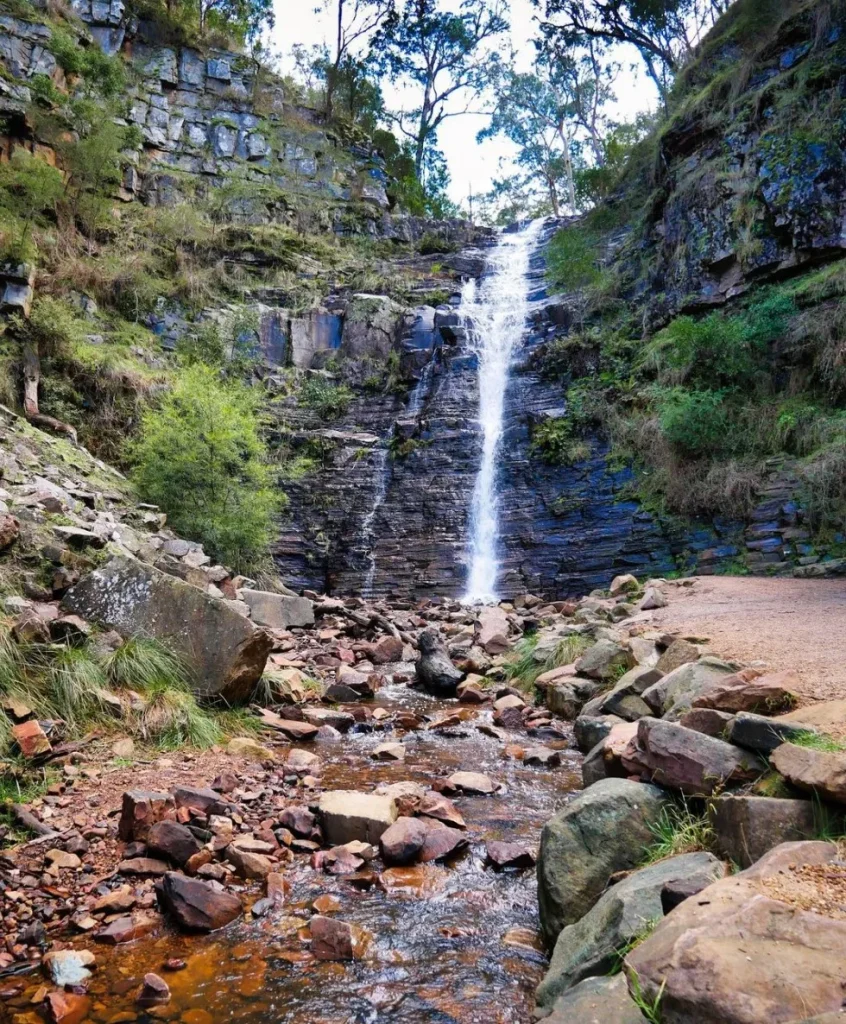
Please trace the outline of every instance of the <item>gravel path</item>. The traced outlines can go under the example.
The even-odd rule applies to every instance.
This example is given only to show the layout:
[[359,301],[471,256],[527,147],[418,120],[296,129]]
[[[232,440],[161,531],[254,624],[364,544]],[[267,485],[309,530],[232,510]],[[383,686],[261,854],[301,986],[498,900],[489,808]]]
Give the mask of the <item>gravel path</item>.
[[772,669],[796,669],[802,680],[801,698],[805,701],[846,699],[846,581],[719,576],[696,578],[692,586],[667,587],[669,606],[655,613],[655,624],[669,631],[706,637],[714,653],[746,662],[763,661]]

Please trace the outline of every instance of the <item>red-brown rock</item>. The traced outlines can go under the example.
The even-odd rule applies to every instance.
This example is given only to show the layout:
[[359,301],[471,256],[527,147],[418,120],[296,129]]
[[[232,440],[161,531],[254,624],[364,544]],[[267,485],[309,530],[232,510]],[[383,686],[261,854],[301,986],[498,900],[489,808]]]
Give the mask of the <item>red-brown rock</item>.
[[46,1002],[50,1020],[55,1024],[79,1024],[87,1018],[92,1004],[91,998],[84,995],[67,992],[54,991],[48,994]]
[[486,846],[487,860],[496,868],[528,868],[534,866],[536,858],[533,852],[525,846],[519,843],[496,841],[487,841]]
[[380,837],[380,849],[385,863],[391,865],[402,865],[414,862],[422,850],[429,830],[424,822],[416,818],[406,817],[399,817]]
[[161,821],[155,823],[149,830],[147,841],[147,849],[150,854],[158,854],[171,860],[179,866],[184,865],[190,858],[201,850],[202,845],[187,826],[172,821]]
[[52,748],[47,736],[37,720],[30,720],[12,727],[12,735],[22,755],[28,759],[50,752]]
[[369,933],[355,925],[323,916],[314,916],[309,923],[312,940],[311,951],[318,960],[345,961],[362,959],[371,940]]
[[0,550],[4,550],[9,547],[18,539],[20,532],[20,524],[16,517],[5,513],[0,516]]
[[169,794],[142,790],[130,790],[123,794],[121,815],[119,825],[119,837],[125,841],[145,841],[152,825],[159,821],[176,819],[176,810],[174,800]]
[[242,912],[242,903],[236,895],[219,890],[208,883],[169,871],[164,877],[159,889],[160,902],[180,927],[188,931],[210,932],[222,928],[239,917]]
[[734,675],[730,675],[693,701],[693,708],[708,708],[730,713],[747,712],[765,714],[774,714],[792,709],[796,702],[796,692],[802,683],[796,671],[784,671],[758,676],[755,670],[744,670]]

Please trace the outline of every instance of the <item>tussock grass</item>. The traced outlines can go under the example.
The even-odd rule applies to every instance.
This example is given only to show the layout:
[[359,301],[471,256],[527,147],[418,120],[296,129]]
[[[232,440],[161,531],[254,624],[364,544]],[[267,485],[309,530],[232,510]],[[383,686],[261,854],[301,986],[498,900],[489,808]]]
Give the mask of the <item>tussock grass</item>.
[[664,808],[657,821],[648,827],[655,840],[647,849],[644,864],[651,864],[669,857],[700,851],[709,851],[713,848],[715,836],[708,817],[707,812],[697,813],[692,810],[686,800],[682,804]]
[[537,648],[541,638],[536,633],[521,639],[515,645],[505,666],[506,677],[516,688],[531,691],[538,677],[547,671],[573,663],[592,643],[591,639],[580,634],[572,634],[561,639],[547,656],[538,657]]

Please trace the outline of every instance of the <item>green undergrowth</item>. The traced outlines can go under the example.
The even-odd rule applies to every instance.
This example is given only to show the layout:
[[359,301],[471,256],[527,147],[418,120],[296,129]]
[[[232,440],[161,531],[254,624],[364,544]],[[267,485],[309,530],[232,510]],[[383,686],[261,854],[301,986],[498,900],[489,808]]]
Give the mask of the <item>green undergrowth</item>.
[[540,359],[541,369],[565,387],[569,418],[546,425],[536,441],[539,454],[564,462],[598,431],[611,441],[613,461],[636,468],[636,497],[667,515],[747,515],[755,505],[771,459],[788,459],[798,475],[801,500],[813,531],[837,533],[846,523],[846,365],[841,354],[846,317],[846,260],[782,284],[763,287],[727,309],[699,316],[681,315],[646,340],[636,338],[629,314],[616,315],[550,344]]
[[656,822],[648,825],[654,840],[645,852],[644,864],[651,864],[667,858],[693,852],[713,850],[715,837],[708,815],[707,810],[697,811],[684,799],[681,804],[663,808]]
[[[244,713],[202,707],[191,691],[191,675],[183,660],[158,641],[142,637],[130,638],[114,651],[106,653],[97,648],[97,637],[78,645],[61,644],[17,643],[7,628],[0,629],[0,700],[22,703],[33,710],[40,720],[63,720],[69,738],[77,738],[94,730],[105,732],[119,731],[164,750],[187,746],[202,749],[220,742],[229,730],[247,728]],[[12,749],[11,722],[4,713],[0,717],[0,752],[7,756]]]
[[538,647],[540,640],[539,634],[531,634],[520,639],[509,654],[504,666],[506,677],[514,686],[527,692],[531,692],[538,677],[548,671],[573,663],[592,643],[591,639],[576,633],[561,639],[546,653],[539,656]]

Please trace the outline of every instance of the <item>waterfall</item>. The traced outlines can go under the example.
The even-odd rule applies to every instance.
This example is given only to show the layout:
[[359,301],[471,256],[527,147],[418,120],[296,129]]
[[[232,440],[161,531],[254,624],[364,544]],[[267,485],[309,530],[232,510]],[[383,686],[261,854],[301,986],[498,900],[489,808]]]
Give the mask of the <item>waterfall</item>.
[[[377,566],[375,522],[378,514],[387,497],[390,473],[390,451],[396,432],[396,424],[393,424],[376,454],[374,479],[375,481],[373,505],[362,523],[362,540],[367,550],[368,569],[361,595],[367,600],[373,597],[373,588]],[[434,356],[425,367],[420,379],[411,393],[404,414],[409,417],[419,415],[425,398],[434,369]]]
[[524,333],[529,306],[527,278],[530,256],[543,225],[543,220],[537,220],[515,233],[504,234],[489,258],[487,273],[480,282],[470,281],[464,286],[459,313],[468,329],[469,342],[479,361],[479,418],[482,434],[482,458],[475,484],[471,512],[469,549],[470,571],[464,600],[469,603],[497,601],[498,552],[497,456],[503,430],[504,402],[513,354]]

